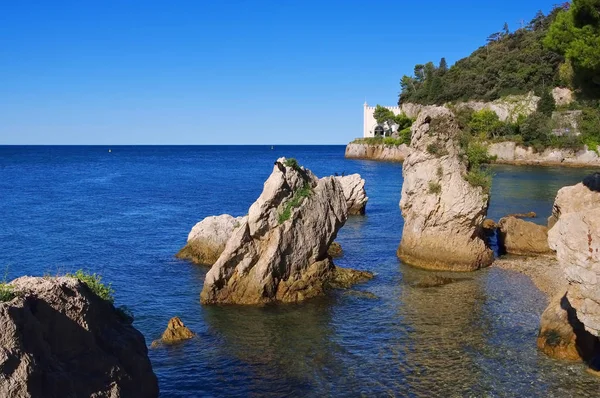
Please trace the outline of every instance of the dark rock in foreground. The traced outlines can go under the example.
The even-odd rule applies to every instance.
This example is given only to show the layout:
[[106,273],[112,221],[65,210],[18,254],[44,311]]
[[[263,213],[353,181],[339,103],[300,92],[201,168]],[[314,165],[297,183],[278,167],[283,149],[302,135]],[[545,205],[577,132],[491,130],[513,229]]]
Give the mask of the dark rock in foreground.
[[114,307],[111,303],[98,297],[83,283],[76,279],[67,277],[49,278],[23,277],[10,282],[16,297],[0,304],[0,397],[158,397],[158,383],[150,362],[144,337]]

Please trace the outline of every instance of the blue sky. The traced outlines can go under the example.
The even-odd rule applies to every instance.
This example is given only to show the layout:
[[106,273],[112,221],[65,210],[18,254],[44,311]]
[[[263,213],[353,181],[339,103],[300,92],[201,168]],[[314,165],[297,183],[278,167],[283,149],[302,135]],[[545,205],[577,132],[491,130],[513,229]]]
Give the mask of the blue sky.
[[362,103],[395,105],[401,76],[412,72],[415,63],[436,62],[443,56],[452,64],[484,43],[488,35],[501,29],[505,20],[513,30],[521,20],[529,21],[539,9],[547,13],[555,2],[537,0],[473,1],[331,1],[323,0],[271,1],[225,0],[203,1],[24,1],[2,1],[0,11],[0,144],[344,144],[362,134]]

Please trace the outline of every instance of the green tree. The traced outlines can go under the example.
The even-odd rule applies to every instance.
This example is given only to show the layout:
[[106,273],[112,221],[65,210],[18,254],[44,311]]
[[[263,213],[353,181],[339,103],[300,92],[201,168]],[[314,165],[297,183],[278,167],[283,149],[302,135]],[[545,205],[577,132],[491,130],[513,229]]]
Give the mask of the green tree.
[[448,65],[446,59],[443,57],[442,57],[439,64],[438,70],[441,75],[445,74],[448,70]]
[[476,136],[482,136],[481,138],[491,137],[495,135],[495,132],[502,126],[502,122],[499,119],[498,115],[493,111],[486,109],[481,110],[473,113],[469,122],[468,121],[468,126],[471,130],[472,134]]
[[543,42],[546,47],[563,55],[571,63],[574,74],[574,84],[587,91],[600,93],[600,45],[600,0],[573,0],[571,7],[560,11],[551,25]]
[[390,123],[391,124],[395,121],[395,117],[394,113],[390,110],[386,108],[379,105],[377,105],[374,112],[374,117],[378,124],[383,125],[386,123]]
[[544,91],[537,105],[537,111],[547,116],[551,116],[556,108],[556,104],[553,96],[549,89]]

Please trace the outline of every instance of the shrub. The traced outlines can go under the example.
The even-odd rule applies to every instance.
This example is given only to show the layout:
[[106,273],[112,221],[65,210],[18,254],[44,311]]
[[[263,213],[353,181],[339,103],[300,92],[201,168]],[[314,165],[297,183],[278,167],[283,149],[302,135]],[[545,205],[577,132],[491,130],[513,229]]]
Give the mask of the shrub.
[[473,113],[469,122],[468,121],[468,125],[471,131],[472,135],[483,137],[481,138],[491,137],[495,131],[502,127],[504,123],[500,121],[498,115],[493,111],[486,109],[481,110]]
[[13,286],[9,285],[6,281],[0,283],[0,302],[6,302],[12,300],[15,296],[16,298],[16,294],[14,291]]
[[410,145],[411,141],[412,135],[411,127],[407,127],[399,131],[399,135],[400,139],[403,144]]
[[287,158],[284,163],[285,166],[293,168],[294,170],[298,170],[300,167],[296,159],[294,158]]
[[433,155],[437,157],[441,157],[447,155],[448,153],[445,147],[438,141],[431,143],[427,146],[427,148],[426,149],[428,153]]
[[492,175],[490,171],[482,168],[475,168],[468,171],[468,172],[465,176],[465,180],[475,187],[482,187],[485,194],[488,194],[490,190],[492,181]]
[[443,168],[442,166],[438,166],[436,174],[437,174],[438,178],[442,178],[443,176]]
[[441,184],[437,182],[431,181],[429,181],[429,194],[440,194],[442,189]]
[[488,155],[488,151],[486,146],[478,142],[473,141],[468,144],[466,153],[469,165],[469,168],[477,168],[481,165],[489,163],[495,159]]
[[600,108],[596,107],[587,107],[582,110],[582,114],[578,121],[582,142],[588,146],[588,149],[598,151],[598,146],[600,143]]
[[400,138],[386,137],[384,137],[383,140],[383,144],[387,145],[398,146],[402,144],[403,142]]
[[535,112],[526,118],[521,124],[519,129],[525,145],[532,146],[537,149],[541,148],[542,150],[548,145],[551,132],[550,123],[550,118],[543,113]]
[[299,207],[304,199],[309,197],[312,193],[312,190],[309,184],[305,184],[304,186],[296,191],[290,200],[286,202],[281,213],[278,216],[278,223],[281,224],[289,219],[291,216],[292,209]]
[[75,278],[86,284],[89,289],[96,295],[104,300],[114,303],[114,296],[113,298],[114,291],[110,284],[106,285],[102,283],[102,277],[96,273],[92,274],[85,272],[81,269],[72,274],[69,273],[64,276]]

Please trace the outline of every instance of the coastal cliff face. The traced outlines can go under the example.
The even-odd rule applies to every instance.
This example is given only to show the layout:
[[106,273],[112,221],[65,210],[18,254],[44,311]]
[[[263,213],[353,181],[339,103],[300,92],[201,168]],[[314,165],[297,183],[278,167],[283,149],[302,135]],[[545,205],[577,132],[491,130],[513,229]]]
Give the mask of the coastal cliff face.
[[[590,150],[586,147],[578,151],[567,149],[549,148],[540,153],[536,153],[532,147],[525,147],[518,145],[515,142],[508,141],[504,142],[489,144],[488,149],[489,156],[496,156],[495,163],[503,164],[524,165],[545,165],[552,166],[557,165],[578,167],[589,166],[600,166],[600,157],[596,151]],[[382,144],[378,145],[373,145],[362,143],[349,143],[346,148],[345,157],[351,159],[361,159],[387,161],[400,162],[404,161],[410,152],[410,148],[403,144],[399,146],[387,145]]]
[[410,152],[410,150],[408,146],[404,144],[397,146],[380,144],[382,145],[373,145],[362,143],[351,143],[347,145],[345,152],[345,157],[352,159],[360,159],[375,160],[397,162],[403,162]]
[[[422,111],[414,124],[411,145],[411,152],[403,164],[403,172],[404,180],[400,205],[404,219],[402,238],[397,254],[404,262],[418,267],[435,270],[472,271],[491,264],[494,255],[482,239],[483,233],[482,224],[486,216],[489,198],[482,188],[472,186],[463,178],[467,172],[467,166],[461,155],[461,151],[458,141],[460,130],[453,114],[446,108],[440,107]],[[435,152],[431,150],[432,146],[438,148]]]
[[67,277],[51,278],[21,277],[9,283],[16,295],[13,299],[0,304],[0,397],[158,397],[158,384],[148,357],[144,337],[116,311],[113,305],[97,296],[83,283],[76,279]]
[[261,304],[277,301],[284,302],[296,302],[323,294],[330,285],[369,278],[370,274],[349,270],[342,270],[334,266],[327,252],[338,231],[346,221],[348,212],[346,200],[341,184],[333,177],[317,178],[310,170],[290,164],[283,157],[275,162],[272,173],[264,184],[263,192],[250,208],[248,218],[233,233],[222,254],[206,276],[201,296],[202,303]]

